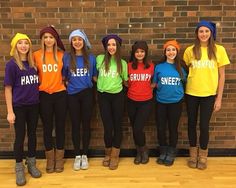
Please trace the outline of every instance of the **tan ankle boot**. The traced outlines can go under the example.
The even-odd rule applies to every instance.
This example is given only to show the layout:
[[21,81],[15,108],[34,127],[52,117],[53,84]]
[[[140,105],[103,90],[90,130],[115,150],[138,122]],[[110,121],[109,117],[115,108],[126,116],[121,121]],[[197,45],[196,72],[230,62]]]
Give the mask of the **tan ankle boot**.
[[60,150],[56,149],[55,160],[55,172],[59,172],[57,173],[63,172],[64,168],[64,150]]
[[54,149],[47,151],[45,151],[46,160],[47,160],[46,168],[46,172],[48,173],[52,173],[54,172],[55,164],[55,158]]
[[197,167],[198,155],[198,147],[190,147],[189,150],[190,157],[188,161],[188,163],[187,163],[190,168],[196,168]]
[[203,170],[207,168],[207,163],[208,149],[204,150],[200,148],[199,150],[198,161],[197,168],[201,170]]
[[105,148],[105,156],[103,160],[103,165],[104,167],[108,167],[110,163],[110,157],[112,149],[113,148]]
[[112,147],[111,155],[109,167],[110,170],[114,170],[118,168],[119,160],[120,149],[118,148]]

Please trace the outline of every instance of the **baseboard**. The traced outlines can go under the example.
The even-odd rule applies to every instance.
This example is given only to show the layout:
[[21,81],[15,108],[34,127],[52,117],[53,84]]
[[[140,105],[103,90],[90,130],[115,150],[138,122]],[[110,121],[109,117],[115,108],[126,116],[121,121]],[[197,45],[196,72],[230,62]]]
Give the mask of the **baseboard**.
[[[223,148],[221,149],[217,148],[217,149],[213,148],[214,149],[209,149],[209,156],[216,157],[235,157],[236,155],[236,149],[231,149]],[[131,157],[135,156],[136,152],[136,150],[134,149],[121,149],[120,157]],[[0,151],[0,159],[14,159],[14,152],[12,151]],[[104,156],[104,151],[102,150],[89,150],[88,156],[91,157],[100,157]],[[188,156],[188,150],[186,149],[178,149],[177,156],[184,157]],[[151,149],[150,148],[149,153],[151,157],[155,157],[159,155],[159,151],[156,149]],[[74,151],[72,150],[66,150],[65,153],[65,157],[68,158],[73,158],[74,156]],[[45,156],[44,151],[40,150],[42,151],[37,151],[36,156],[37,158],[41,159],[45,158]]]

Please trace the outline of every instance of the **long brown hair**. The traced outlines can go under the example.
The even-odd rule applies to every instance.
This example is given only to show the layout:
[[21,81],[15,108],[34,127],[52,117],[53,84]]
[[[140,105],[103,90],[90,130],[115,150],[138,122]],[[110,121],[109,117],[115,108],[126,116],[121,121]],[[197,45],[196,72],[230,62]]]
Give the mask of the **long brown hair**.
[[[176,69],[179,74],[181,79],[184,80],[184,77],[182,69],[183,67],[186,71],[187,68],[183,60],[180,56],[178,51],[176,48],[177,53],[175,58],[174,60],[174,64]],[[164,55],[161,57],[160,62],[159,60],[157,64],[159,64],[167,61],[167,56],[165,55],[166,53],[166,48],[164,51]]]
[[[122,73],[122,69],[121,56],[121,47],[119,42],[115,39],[114,39],[116,43],[116,52],[114,56],[116,64],[117,64],[117,71],[120,75]],[[108,72],[110,67],[110,62],[112,57],[108,51],[106,46],[105,54],[103,62],[105,65],[105,72]]]
[[[71,58],[70,61],[70,70],[74,71],[75,73],[76,69],[76,51],[73,46],[71,43],[71,45],[70,49],[71,47],[70,53],[69,53]],[[88,71],[90,67],[89,64],[89,53],[85,44],[85,41],[82,49],[82,53],[84,68],[86,68]]]
[[[208,58],[211,60],[215,60],[217,59],[216,56],[216,50],[215,41],[213,37],[212,32],[211,35],[209,39],[207,48],[208,54]],[[201,52],[200,46],[201,47],[200,41],[198,37],[198,29],[196,29],[195,33],[195,37],[196,37],[193,49],[193,53],[196,60],[200,60],[202,55]]]

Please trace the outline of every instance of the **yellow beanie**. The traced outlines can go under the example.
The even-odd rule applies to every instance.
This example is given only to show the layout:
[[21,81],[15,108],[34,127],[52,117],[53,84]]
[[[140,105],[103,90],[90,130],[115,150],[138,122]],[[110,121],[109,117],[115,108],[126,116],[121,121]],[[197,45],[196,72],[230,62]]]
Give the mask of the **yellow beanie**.
[[11,48],[10,55],[13,56],[14,54],[14,50],[16,45],[19,40],[27,39],[29,42],[31,46],[31,41],[29,37],[25,34],[19,33],[17,33],[13,38],[11,42]]

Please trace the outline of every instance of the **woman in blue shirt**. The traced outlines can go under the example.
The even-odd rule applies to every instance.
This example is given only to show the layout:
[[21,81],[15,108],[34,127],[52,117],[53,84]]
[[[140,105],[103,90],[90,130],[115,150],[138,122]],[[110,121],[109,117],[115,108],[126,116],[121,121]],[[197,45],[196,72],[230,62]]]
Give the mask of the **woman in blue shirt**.
[[[71,45],[71,49],[70,53],[66,53],[63,58],[63,75],[67,84],[68,100],[69,111],[72,124],[72,139],[75,153],[74,170],[84,169],[88,169],[88,161],[87,156],[90,139],[90,123],[92,115],[93,103],[93,81],[96,81],[97,77],[96,62],[95,56],[89,53],[88,51],[91,47],[90,43],[86,35],[83,30],[79,29],[72,31],[69,37],[69,41]],[[82,135],[82,152],[80,150],[80,139]],[[82,122],[82,134],[80,132],[80,125]]]
[[[155,68],[154,75],[154,81],[157,85],[156,94],[157,107],[156,114],[156,120],[158,136],[158,139],[160,147],[160,155],[156,162],[159,164],[163,164],[167,166],[173,165],[175,159],[176,153],[176,148],[178,137],[178,125],[182,110],[182,103],[184,95],[184,90],[183,83],[186,79],[186,74],[184,70],[181,66],[181,60],[178,55],[180,47],[176,40],[167,41],[164,45],[164,54],[163,58],[160,62]],[[169,142],[167,141],[166,132],[167,125],[168,123],[169,138]]]

